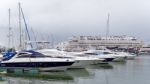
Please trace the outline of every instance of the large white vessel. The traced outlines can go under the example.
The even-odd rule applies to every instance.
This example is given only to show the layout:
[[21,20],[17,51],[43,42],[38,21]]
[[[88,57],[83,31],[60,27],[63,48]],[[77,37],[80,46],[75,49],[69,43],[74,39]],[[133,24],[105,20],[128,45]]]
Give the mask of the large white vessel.
[[126,36],[124,35],[122,36],[109,36],[105,37],[101,36],[77,36],[71,37],[68,41],[64,42],[61,43],[57,45],[58,50],[59,49],[62,49],[66,51],[81,51],[95,49],[100,49],[104,47],[112,47],[127,48],[139,48],[143,46],[143,42],[142,40],[135,37],[130,36]]
[[0,65],[1,67],[11,69],[16,68],[20,68],[30,70],[28,69],[36,68],[42,71],[48,71],[59,70],[57,71],[61,70],[65,70],[74,63],[74,59],[68,58],[60,58],[48,56],[42,54],[38,52],[32,51],[22,51],[18,52],[14,54],[9,54],[9,56],[7,57],[5,56],[3,60],[4,61],[1,61]]

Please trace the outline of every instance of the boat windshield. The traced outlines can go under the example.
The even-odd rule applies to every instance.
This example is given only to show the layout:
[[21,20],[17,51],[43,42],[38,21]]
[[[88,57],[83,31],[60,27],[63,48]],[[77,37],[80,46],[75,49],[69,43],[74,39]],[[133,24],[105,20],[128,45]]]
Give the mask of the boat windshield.
[[29,58],[27,57],[33,58],[40,57],[44,57],[46,56],[41,53],[33,51],[22,51],[24,52],[20,52],[17,57],[18,58]]

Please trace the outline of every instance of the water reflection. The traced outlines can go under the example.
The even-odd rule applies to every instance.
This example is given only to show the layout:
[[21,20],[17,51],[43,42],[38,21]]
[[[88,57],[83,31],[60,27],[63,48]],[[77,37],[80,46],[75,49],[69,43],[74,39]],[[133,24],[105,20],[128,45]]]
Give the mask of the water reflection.
[[86,68],[93,69],[113,69],[113,66],[112,65],[108,63],[109,64],[100,64],[94,65],[90,65]]
[[45,84],[52,83],[50,84],[55,83],[53,84],[60,83],[62,80],[65,84],[69,82],[70,82],[74,83],[73,82],[77,81],[77,79],[82,78],[87,78],[92,77],[95,75],[91,73],[90,74],[88,70],[84,69],[70,69],[72,70],[68,70],[65,72],[46,72],[34,73],[28,72],[20,73],[22,72],[13,73],[9,73],[1,74],[0,81],[5,82],[2,84],[40,84],[44,83]]
[[30,73],[9,73],[3,74],[3,76],[10,77],[15,77],[28,78],[40,79],[45,80],[73,80],[73,77],[69,75],[64,72],[60,72],[54,73],[55,72],[51,73],[53,72],[47,72],[43,73],[44,72],[40,73],[35,74],[34,72],[34,74]]
[[12,77],[6,77],[7,82],[5,83],[8,84],[49,84],[49,81],[44,80],[43,82],[43,80],[31,79],[20,78]]
[[[112,62],[109,64],[116,65],[121,65],[121,66],[126,64],[128,60],[127,61],[119,62]],[[134,60],[130,60],[128,61],[132,61]]]
[[65,72],[44,72],[40,73],[11,73],[1,74],[0,81],[4,82],[6,82],[2,84],[39,84],[43,83],[46,84],[50,82],[51,81],[69,81],[73,80],[73,77],[69,75]]
[[93,77],[94,75],[95,74],[91,73],[86,69],[71,69],[67,71],[68,74],[75,78],[81,78],[79,77],[86,78]]

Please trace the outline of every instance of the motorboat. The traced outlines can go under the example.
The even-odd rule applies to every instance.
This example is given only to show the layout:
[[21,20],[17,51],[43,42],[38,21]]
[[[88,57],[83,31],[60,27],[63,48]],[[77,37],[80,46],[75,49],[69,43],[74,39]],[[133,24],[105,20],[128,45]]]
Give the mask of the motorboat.
[[98,64],[106,60],[102,58],[100,58],[96,56],[87,55],[86,53],[80,52],[70,52],[72,53],[68,53],[76,57],[77,60],[86,59],[87,60],[91,60],[93,62],[91,63],[89,64]]
[[132,60],[137,56],[135,54],[126,52],[116,52],[123,55],[127,58],[125,59]]
[[68,68],[85,68],[85,66],[93,64],[97,64],[103,61],[103,59],[100,59],[92,57],[83,56],[79,56],[75,55],[74,57],[76,61],[73,65]]
[[99,62],[99,61],[103,61],[97,58],[91,57],[89,57],[83,56],[76,53],[75,55],[75,52],[69,52],[61,51],[54,49],[41,49],[43,50],[39,50],[37,51],[43,53],[43,54],[48,56],[49,54],[51,56],[52,55],[56,57],[63,57],[61,58],[66,57],[70,57],[74,59],[75,61],[76,62],[69,67],[67,68],[86,68],[84,67],[91,64],[95,64]]
[[[115,61],[115,62],[122,62],[122,61],[126,61],[127,56],[125,54],[122,53],[116,52],[107,49],[104,49],[104,50],[89,50],[88,52],[93,52],[93,55],[95,53],[95,55],[98,55],[99,57],[102,57],[105,58],[106,57],[107,58],[108,57],[109,58],[109,57],[112,57],[112,58],[114,57],[114,59],[112,61]],[[111,60],[110,60],[111,61]]]
[[96,57],[100,59],[105,59],[101,62],[109,62],[113,61],[116,57],[115,58],[114,54],[107,52],[106,52],[99,50],[90,50],[82,52],[87,56]]
[[18,68],[26,69],[28,70],[34,68],[36,68],[41,71],[54,71],[52,70],[56,71],[54,70],[58,71],[56,70],[60,71],[65,70],[75,62],[75,60],[70,58],[59,58],[55,57],[47,56],[39,52],[31,50],[26,50],[26,51],[10,52],[8,54],[8,52],[5,54],[3,59],[0,64],[0,67],[11,69]]
[[113,53],[116,58],[112,61],[118,62],[122,62],[126,61],[127,57],[123,54],[119,52],[110,52]]

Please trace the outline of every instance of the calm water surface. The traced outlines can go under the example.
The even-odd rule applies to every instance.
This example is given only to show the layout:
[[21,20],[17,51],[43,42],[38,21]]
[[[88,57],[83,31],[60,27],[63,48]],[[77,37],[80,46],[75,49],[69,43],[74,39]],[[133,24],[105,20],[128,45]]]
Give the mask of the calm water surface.
[[85,69],[75,70],[69,70],[65,72],[52,72],[38,73],[40,74],[34,73],[25,73],[23,74],[19,73],[3,75],[0,76],[0,84],[150,84],[150,56],[140,56],[133,60],[127,60],[127,62],[121,63],[114,63],[99,65],[91,65],[86,67],[88,68]]

